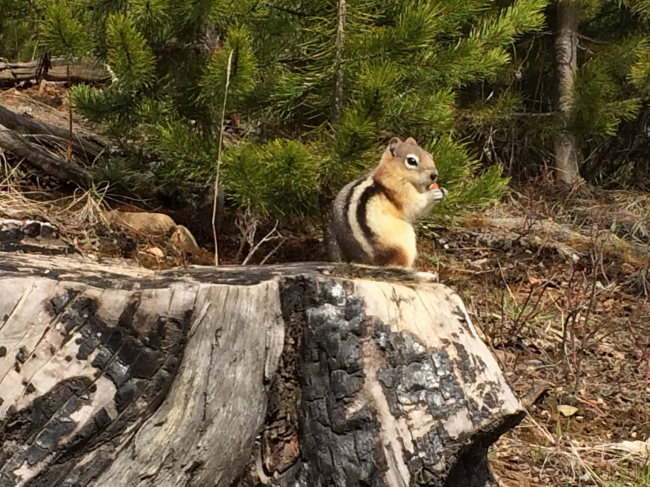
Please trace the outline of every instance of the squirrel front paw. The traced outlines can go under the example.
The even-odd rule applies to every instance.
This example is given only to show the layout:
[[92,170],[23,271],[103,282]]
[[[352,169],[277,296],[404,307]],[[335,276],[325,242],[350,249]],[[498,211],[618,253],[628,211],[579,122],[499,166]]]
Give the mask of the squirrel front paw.
[[448,194],[447,190],[438,186],[437,183],[433,183],[430,187],[431,193],[431,199],[434,201],[438,202],[442,201],[447,198]]

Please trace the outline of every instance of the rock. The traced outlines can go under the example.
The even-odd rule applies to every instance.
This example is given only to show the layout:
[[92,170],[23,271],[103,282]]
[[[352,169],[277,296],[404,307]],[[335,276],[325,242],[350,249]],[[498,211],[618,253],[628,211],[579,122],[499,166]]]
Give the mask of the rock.
[[146,249],[147,254],[151,255],[157,259],[164,259],[165,255],[163,251],[160,248],[156,247],[150,247]]
[[164,236],[168,235],[175,229],[176,225],[172,218],[167,215],[159,213],[139,212],[123,212],[113,211],[108,214],[110,220],[127,226],[137,232],[153,236]]
[[170,239],[171,243],[177,248],[182,251],[195,254],[199,252],[200,249],[194,237],[190,231],[185,226],[181,225],[177,225]]

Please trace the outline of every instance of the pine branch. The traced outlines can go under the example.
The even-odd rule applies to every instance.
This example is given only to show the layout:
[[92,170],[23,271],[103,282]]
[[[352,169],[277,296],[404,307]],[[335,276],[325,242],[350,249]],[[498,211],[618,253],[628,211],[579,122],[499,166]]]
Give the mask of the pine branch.
[[307,18],[310,17],[310,14],[300,11],[296,10],[286,7],[269,3],[264,4],[269,8],[284,12],[295,16],[303,18]]

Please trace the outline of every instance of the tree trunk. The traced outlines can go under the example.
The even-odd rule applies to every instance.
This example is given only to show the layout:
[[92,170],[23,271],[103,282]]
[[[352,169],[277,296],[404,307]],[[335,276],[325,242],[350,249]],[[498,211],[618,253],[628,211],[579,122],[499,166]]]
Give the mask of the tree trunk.
[[574,135],[569,131],[567,125],[573,107],[574,95],[574,82],[577,70],[578,14],[574,6],[567,1],[557,1],[557,24],[555,41],[556,57],[557,110],[560,121],[560,129],[555,141],[555,177],[557,182],[564,184],[572,185],[579,181],[579,171],[578,166],[579,152]]
[[336,125],[341,121],[343,111],[344,93],[344,59],[346,20],[346,0],[337,0],[337,18],[336,31],[335,50],[336,54],[335,61],[332,108],[332,123]]
[[473,326],[459,297],[442,284],[416,282],[416,275],[406,271],[340,265],[306,264],[265,267],[204,267],[155,272],[116,263],[99,264],[79,258],[0,252],[0,391],[0,486],[240,486],[492,486],[486,454],[491,443],[522,419],[523,409]]

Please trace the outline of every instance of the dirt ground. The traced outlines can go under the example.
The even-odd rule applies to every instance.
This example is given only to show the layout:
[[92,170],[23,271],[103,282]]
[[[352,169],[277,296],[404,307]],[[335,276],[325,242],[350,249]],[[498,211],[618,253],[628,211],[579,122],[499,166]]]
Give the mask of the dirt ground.
[[[513,187],[502,205],[466,216],[449,229],[423,224],[421,231],[419,268],[438,272],[441,281],[457,290],[516,391],[523,399],[529,414],[521,424],[494,445],[490,453],[492,469],[503,486],[650,486],[650,302],[650,194],[599,191],[582,187],[569,194],[535,184]],[[110,195],[92,191],[54,198],[46,184],[12,170],[0,156],[0,217],[44,219],[60,226],[62,236],[80,252],[97,258],[121,256],[151,268],[165,268],[190,264],[211,264],[213,255],[207,250],[197,255],[187,255],[166,241],[135,234],[106,220],[107,206],[129,208],[124,202],[110,200]],[[8,107],[58,125],[67,107],[66,90],[54,85],[0,93],[0,101]],[[280,229],[283,242],[266,263],[325,259],[321,238]],[[240,249],[241,239],[233,222],[220,243],[222,264],[240,263],[249,249]],[[253,262],[257,263],[275,249],[277,238],[261,247]],[[273,228],[262,226],[256,231],[258,240]]]
[[536,187],[516,190],[508,203],[479,214],[467,216],[456,229],[433,229],[434,237],[421,240],[422,266],[439,271],[441,281],[457,289],[518,394],[522,397],[530,415],[513,431],[501,438],[491,451],[491,466],[503,486],[650,486],[648,455],[650,448],[650,390],[648,381],[650,374],[650,272],[650,195],[619,192],[601,192],[583,188],[570,196]]

